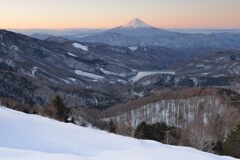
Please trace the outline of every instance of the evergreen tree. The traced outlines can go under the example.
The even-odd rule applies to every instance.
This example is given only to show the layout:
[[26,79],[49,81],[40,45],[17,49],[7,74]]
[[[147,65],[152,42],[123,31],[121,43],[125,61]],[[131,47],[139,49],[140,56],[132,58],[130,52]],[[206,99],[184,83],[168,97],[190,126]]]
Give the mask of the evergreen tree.
[[58,95],[53,99],[52,104],[55,109],[56,109],[55,118],[62,121],[66,121],[68,117],[69,112],[70,112],[69,108],[67,108],[63,102],[62,98]]
[[116,128],[112,120],[110,120],[109,125],[109,132],[112,133],[116,133]]
[[223,143],[221,141],[217,141],[214,145],[213,143],[213,148],[212,149],[215,153],[220,154],[223,152]]
[[223,145],[223,154],[226,155],[232,156],[238,158],[240,158],[240,123],[238,126],[231,131]]
[[147,139],[147,134],[146,136],[147,128],[147,124],[144,122],[143,122],[139,124],[136,129],[134,133],[134,137],[140,139]]
[[164,143],[166,136],[166,132],[171,129],[165,124],[167,123],[158,123],[160,122],[156,123],[153,125],[154,131],[153,129],[153,133],[154,139],[160,142]]
[[136,138],[143,139],[148,139],[157,141],[163,143],[165,143],[166,135],[167,131],[169,131],[172,129],[169,127],[164,123],[157,123],[150,125],[149,125],[144,122],[142,122],[142,123],[138,125],[134,133],[134,137]]

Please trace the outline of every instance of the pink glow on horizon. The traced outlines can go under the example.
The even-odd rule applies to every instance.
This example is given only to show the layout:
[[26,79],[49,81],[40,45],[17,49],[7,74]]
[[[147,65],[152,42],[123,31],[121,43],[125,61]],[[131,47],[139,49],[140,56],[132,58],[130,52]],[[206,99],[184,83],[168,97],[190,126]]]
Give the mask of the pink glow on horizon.
[[58,29],[69,28],[109,28],[124,24],[136,16],[149,24],[161,28],[240,28],[240,0],[167,0],[169,1],[163,0],[40,0],[0,0],[0,28],[20,28],[24,29],[37,28],[54,28]]

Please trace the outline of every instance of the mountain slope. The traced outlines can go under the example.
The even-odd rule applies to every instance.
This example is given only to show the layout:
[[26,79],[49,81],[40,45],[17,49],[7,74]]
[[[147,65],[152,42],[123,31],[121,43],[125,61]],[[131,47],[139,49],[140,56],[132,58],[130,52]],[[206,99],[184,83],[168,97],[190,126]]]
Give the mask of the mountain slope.
[[62,123],[35,115],[29,115],[1,107],[0,108],[0,128],[1,132],[0,141],[0,160],[43,160],[41,159],[50,160],[89,160],[128,159],[151,160],[157,160],[161,159],[168,160],[184,160],[188,159],[201,160],[232,160],[235,158],[226,157],[222,157],[199,151],[191,148],[170,146],[151,141],[144,141],[120,136],[89,128],[84,128],[70,124]]
[[[183,139],[185,138],[180,138],[178,143],[187,145],[201,150],[212,151],[214,145],[220,140],[224,140],[225,136],[229,134],[232,129],[237,126],[240,120],[239,116],[240,112],[239,107],[240,101],[240,95],[237,93],[227,89],[213,88],[205,88],[201,88],[169,89],[158,91],[149,96],[130,101],[124,104],[121,104],[107,109],[100,114],[102,120],[106,121],[110,121],[110,120],[118,126],[117,132],[126,135],[133,135],[134,131],[140,123],[145,122],[148,124],[153,124],[159,122],[163,122],[170,126],[174,126],[182,129],[178,131],[188,138],[187,144]],[[185,130],[192,131],[190,132],[185,132]],[[198,126],[195,129],[194,126]]]
[[[149,69],[162,69],[177,61],[180,56],[174,50],[158,47],[139,47],[135,49],[124,47],[116,47],[100,44],[92,44],[73,41],[58,43],[47,41],[43,41],[4,30],[0,30],[0,96],[12,97],[17,99],[23,103],[31,105],[42,105],[49,102],[54,94],[59,94],[65,97],[66,101],[71,103],[76,102],[70,106],[96,104],[95,97],[103,106],[107,103],[115,101],[108,98],[113,97],[112,92],[115,86],[120,85],[128,84],[129,79],[135,75],[138,70]],[[88,100],[86,101],[86,96]]]
[[[142,88],[141,92],[145,92],[143,88],[147,87],[148,89],[144,95],[154,89],[165,86],[221,86],[232,85],[234,80],[231,74],[226,74],[226,77],[208,78],[207,76],[198,78],[199,72],[194,73],[184,72],[192,68],[184,66],[176,68],[176,64],[189,60],[195,51],[182,51],[156,46],[140,47],[136,46],[126,47],[120,47],[107,45],[96,43],[86,43],[74,41],[68,41],[60,43],[39,40],[26,36],[3,30],[0,30],[0,97],[8,97],[19,101],[20,103],[32,106],[38,105],[43,106],[51,101],[56,94],[64,97],[66,105],[70,107],[82,106],[101,107],[109,107],[115,103],[119,103],[137,96],[132,88]],[[219,61],[219,65],[223,71],[222,73],[227,73],[238,72],[239,68],[239,58],[237,54],[232,60],[227,60],[227,65],[225,68],[220,65],[225,65],[225,61]],[[200,65],[200,72],[206,73]],[[164,70],[169,68],[172,66],[171,72]],[[139,31],[147,27],[138,27]],[[208,51],[204,50],[204,54],[210,54]],[[160,32],[165,34],[165,31]]]
[[181,66],[176,67],[175,69],[179,74],[191,76],[196,76],[215,77],[228,77],[226,76],[233,77],[240,76],[240,50],[234,50],[230,51],[226,51],[218,52],[217,53],[213,55],[200,58],[196,58],[190,62]]

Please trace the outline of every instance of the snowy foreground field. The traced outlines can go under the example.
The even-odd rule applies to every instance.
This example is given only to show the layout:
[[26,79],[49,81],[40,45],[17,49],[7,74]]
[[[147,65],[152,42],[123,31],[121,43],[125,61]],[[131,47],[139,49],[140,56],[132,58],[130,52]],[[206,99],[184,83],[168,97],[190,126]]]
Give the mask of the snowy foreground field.
[[227,157],[222,157],[185,147],[178,147],[162,144],[152,141],[145,141],[116,135],[94,129],[81,127],[71,124],[67,124],[34,115],[28,115],[23,113],[0,107],[0,160],[234,160],[233,158]]

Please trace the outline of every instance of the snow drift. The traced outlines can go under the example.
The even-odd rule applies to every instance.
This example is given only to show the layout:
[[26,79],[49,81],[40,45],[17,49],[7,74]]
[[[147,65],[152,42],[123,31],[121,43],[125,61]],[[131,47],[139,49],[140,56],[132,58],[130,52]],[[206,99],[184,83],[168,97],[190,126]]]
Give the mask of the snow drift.
[[72,124],[68,124],[45,118],[35,115],[29,115],[2,107],[0,107],[0,159],[3,160],[76,160],[107,160],[118,159],[157,160],[187,160],[185,159],[194,160],[235,160],[230,157],[223,157],[199,151],[191,148],[166,145],[152,141],[144,141],[112,134],[94,129],[80,127]]

